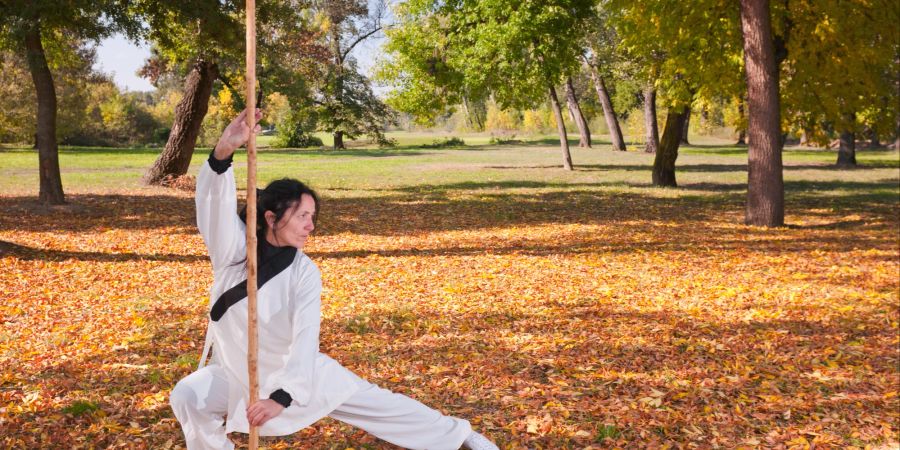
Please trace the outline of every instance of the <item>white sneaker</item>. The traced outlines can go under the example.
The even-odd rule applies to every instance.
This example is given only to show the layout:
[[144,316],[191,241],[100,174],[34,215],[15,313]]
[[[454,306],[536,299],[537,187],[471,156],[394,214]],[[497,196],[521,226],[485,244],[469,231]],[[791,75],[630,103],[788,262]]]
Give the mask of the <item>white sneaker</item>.
[[499,450],[497,446],[484,436],[474,431],[464,440],[463,446],[471,450]]

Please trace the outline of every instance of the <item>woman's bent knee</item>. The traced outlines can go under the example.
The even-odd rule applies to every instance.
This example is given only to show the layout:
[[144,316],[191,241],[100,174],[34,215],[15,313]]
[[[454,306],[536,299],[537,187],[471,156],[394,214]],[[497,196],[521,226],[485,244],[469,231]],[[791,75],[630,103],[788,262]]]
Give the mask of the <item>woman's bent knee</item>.
[[196,396],[194,392],[182,378],[175,386],[172,390],[169,397],[169,402],[177,417],[181,411],[195,406],[196,400]]

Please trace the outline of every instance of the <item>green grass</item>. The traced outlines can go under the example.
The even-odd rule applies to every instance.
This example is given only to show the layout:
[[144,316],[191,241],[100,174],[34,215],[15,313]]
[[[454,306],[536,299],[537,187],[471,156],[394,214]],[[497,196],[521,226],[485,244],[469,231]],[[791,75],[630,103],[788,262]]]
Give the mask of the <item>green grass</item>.
[[97,403],[89,401],[78,400],[72,404],[62,409],[62,413],[70,414],[74,416],[79,416],[85,414],[91,413],[98,410],[99,406]]
[[[388,193],[436,196],[460,190],[486,194],[502,192],[513,194],[575,190],[609,190],[663,197],[693,196],[701,200],[717,195],[737,199],[746,191],[747,149],[714,138],[696,139],[698,145],[682,146],[677,163],[678,189],[659,189],[650,186],[650,169],[654,158],[631,145],[628,152],[613,151],[606,140],[597,138],[593,149],[580,149],[573,145],[572,156],[576,169],[571,172],[562,169],[560,151],[552,137],[542,136],[513,145],[488,145],[489,135],[422,133],[390,133],[399,143],[398,147],[381,149],[364,142],[352,142],[348,149],[337,151],[326,149],[280,149],[261,147],[259,155],[259,176],[261,184],[284,176],[302,179],[331,197],[369,197]],[[897,202],[900,154],[892,150],[860,150],[857,155],[860,167],[842,170],[834,166],[836,151],[804,148],[787,148],[784,153],[786,191],[797,196],[812,196],[835,199]],[[141,185],[140,178],[157,156],[160,149],[144,148],[130,149],[83,147],[62,147],[60,151],[63,184],[67,193],[104,192],[114,190],[153,190]],[[5,195],[36,196],[38,184],[37,157],[35,150],[23,148],[0,149],[0,189]],[[447,148],[422,148],[422,144],[430,144],[453,136],[464,139],[466,146]],[[240,186],[246,178],[246,156],[239,152],[235,165]],[[208,154],[209,148],[197,148],[189,173],[195,173]]]

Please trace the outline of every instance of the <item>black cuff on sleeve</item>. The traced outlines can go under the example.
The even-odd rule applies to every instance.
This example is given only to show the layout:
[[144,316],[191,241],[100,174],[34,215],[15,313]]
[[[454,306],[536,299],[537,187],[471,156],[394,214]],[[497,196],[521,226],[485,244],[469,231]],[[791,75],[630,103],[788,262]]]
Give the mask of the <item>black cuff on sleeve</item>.
[[215,149],[210,153],[208,161],[211,168],[214,171],[218,174],[223,174],[231,166],[233,159],[233,155],[231,155],[227,158],[223,160],[220,160],[216,158],[214,153]]
[[269,399],[273,400],[281,405],[286,408],[290,406],[292,399],[291,395],[286,392],[282,389],[279,389],[270,394]]

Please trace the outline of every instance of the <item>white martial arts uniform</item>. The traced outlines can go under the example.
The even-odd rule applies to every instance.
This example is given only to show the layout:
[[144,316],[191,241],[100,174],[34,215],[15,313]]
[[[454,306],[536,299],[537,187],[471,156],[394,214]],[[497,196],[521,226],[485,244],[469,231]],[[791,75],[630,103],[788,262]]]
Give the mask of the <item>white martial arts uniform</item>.
[[[258,353],[259,399],[266,399],[279,388],[291,395],[292,404],[259,428],[261,436],[276,436],[292,434],[326,416],[354,425],[396,445],[417,449],[457,449],[472,431],[468,421],[446,416],[412,399],[377,387],[363,380],[318,350],[322,285],[318,268],[305,254],[297,250],[289,265],[259,287],[258,294]],[[170,402],[184,432],[188,449],[229,449],[234,447],[225,434],[233,431],[247,433],[249,428],[246,416],[248,401],[247,339],[246,332],[248,310],[245,293],[243,298],[227,307],[217,320],[210,320],[203,360],[212,344],[214,351],[210,363],[178,382],[171,394]],[[214,275],[210,296],[211,311],[224,292],[246,280],[246,249],[245,226],[237,214],[236,188],[232,167],[218,175],[206,162],[198,175],[196,199],[198,227],[210,253]]]

